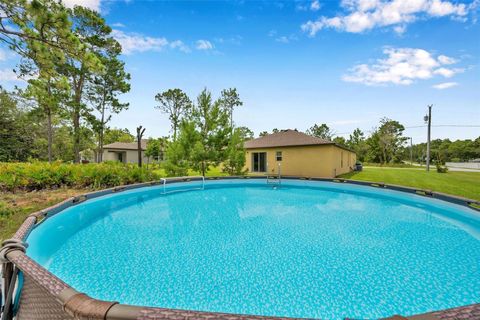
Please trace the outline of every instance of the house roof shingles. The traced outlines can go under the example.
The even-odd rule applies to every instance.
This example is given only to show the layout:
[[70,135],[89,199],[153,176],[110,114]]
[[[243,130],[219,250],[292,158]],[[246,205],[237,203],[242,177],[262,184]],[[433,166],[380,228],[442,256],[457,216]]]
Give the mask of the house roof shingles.
[[[120,142],[113,142],[115,143],[108,144],[103,146],[104,149],[108,149],[127,150],[138,150],[138,146],[137,142],[128,143]],[[147,140],[143,139],[141,141],[141,146],[142,150],[146,150],[147,144]]]
[[247,149],[263,148],[276,147],[299,146],[327,145],[335,145],[347,149],[331,141],[308,135],[304,133],[289,129],[290,130],[283,130],[279,132],[271,134],[255,139],[250,140],[245,142],[244,147]]

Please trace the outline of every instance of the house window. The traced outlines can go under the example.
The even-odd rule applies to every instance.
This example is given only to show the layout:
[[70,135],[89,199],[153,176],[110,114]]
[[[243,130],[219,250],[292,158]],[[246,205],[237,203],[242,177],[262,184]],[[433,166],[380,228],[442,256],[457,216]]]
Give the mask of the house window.
[[341,152],[341,168],[343,168],[343,154],[345,153]]
[[276,154],[276,161],[282,161],[282,151],[277,151]]

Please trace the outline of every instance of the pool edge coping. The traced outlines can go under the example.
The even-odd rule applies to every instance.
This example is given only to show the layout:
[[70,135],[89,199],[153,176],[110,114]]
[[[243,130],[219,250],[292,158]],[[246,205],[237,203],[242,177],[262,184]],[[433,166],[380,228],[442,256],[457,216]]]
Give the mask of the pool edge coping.
[[[64,311],[75,319],[137,320],[158,319],[176,319],[180,316],[185,318],[204,319],[220,318],[232,320],[243,319],[297,319],[297,318],[262,316],[174,309],[126,305],[115,302],[98,300],[76,290],[51,273],[25,254],[24,250],[11,246],[3,245],[0,253],[6,258],[4,264],[10,263],[31,278],[40,286],[53,296],[57,302],[61,304]],[[36,225],[63,210],[81,203],[87,200],[114,193],[146,187],[160,185],[162,181],[143,182],[94,191],[66,199],[59,203],[28,215],[12,238],[4,241],[4,243],[12,240],[23,243]],[[480,207],[474,207],[472,205],[480,206],[480,201],[433,191],[379,182],[364,181],[336,178],[281,176],[282,179],[332,182],[337,183],[346,183],[393,190],[433,198],[463,206],[480,212]],[[445,320],[456,319],[458,315],[464,315],[471,313],[480,316],[480,303],[463,306],[416,315],[408,316],[393,315],[382,319],[397,320],[403,319],[420,320]],[[263,179],[267,177],[258,175],[259,176],[231,176],[209,177],[204,180],[228,180]],[[167,179],[166,184],[182,182],[201,181],[201,177],[175,177]]]

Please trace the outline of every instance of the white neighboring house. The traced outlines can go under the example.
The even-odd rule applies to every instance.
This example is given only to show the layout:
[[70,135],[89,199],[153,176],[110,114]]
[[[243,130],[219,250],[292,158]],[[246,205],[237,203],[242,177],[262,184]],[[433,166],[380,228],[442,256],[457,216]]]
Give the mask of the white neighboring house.
[[[125,163],[138,163],[138,142],[127,143],[119,142],[115,142],[110,144],[104,145],[103,150],[103,161],[117,161]],[[147,145],[147,140],[142,139],[141,143],[142,155],[142,163],[149,163],[149,157],[145,156],[145,152]]]

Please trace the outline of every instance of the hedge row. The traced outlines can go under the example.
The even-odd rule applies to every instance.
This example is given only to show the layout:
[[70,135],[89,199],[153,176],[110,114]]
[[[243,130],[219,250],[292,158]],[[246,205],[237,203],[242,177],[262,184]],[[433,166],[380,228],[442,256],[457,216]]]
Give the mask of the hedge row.
[[33,162],[31,163],[0,163],[0,190],[12,192],[16,190],[38,190],[55,188],[65,186],[79,188],[104,188],[127,184],[157,180],[161,178],[159,174],[154,171],[139,167],[133,164],[125,164],[114,162],[108,162],[97,164],[69,164],[57,162],[51,164],[43,162]]

